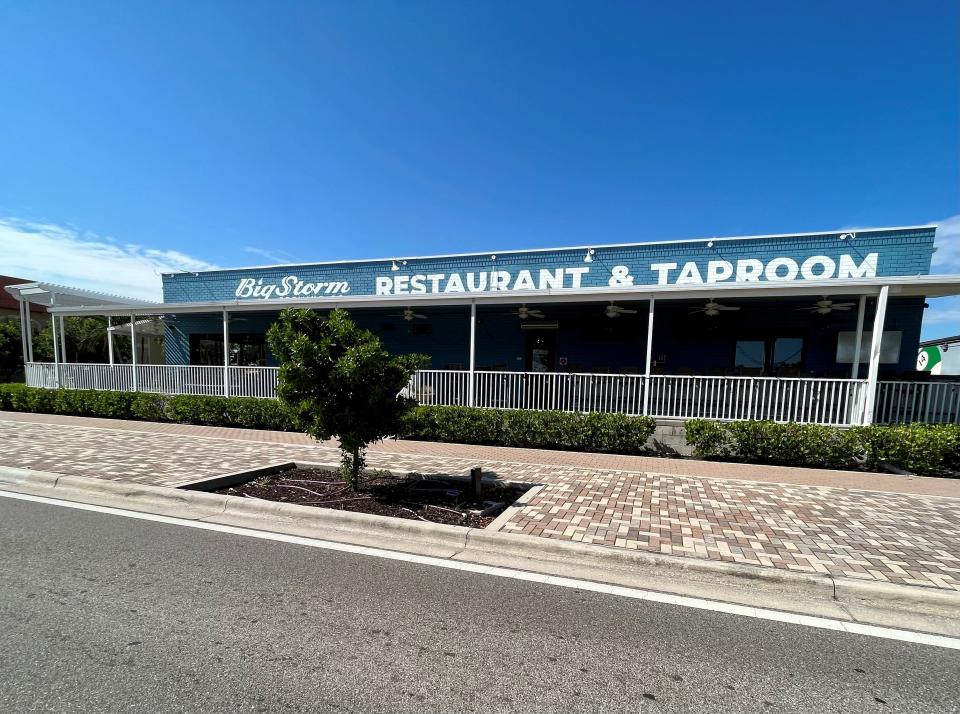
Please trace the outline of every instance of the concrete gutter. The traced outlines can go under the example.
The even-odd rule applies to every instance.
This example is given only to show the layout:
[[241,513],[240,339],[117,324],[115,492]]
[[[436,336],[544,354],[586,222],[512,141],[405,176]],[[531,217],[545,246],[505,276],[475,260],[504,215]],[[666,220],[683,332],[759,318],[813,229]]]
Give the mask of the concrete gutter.
[[350,544],[624,586],[842,620],[960,637],[960,592],[803,573],[578,543],[484,529],[468,528],[211,493],[10,468],[0,466],[0,490]]

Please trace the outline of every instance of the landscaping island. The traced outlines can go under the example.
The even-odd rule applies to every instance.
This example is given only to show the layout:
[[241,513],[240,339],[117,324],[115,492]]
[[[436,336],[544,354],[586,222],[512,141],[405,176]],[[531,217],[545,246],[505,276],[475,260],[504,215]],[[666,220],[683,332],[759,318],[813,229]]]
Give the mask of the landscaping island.
[[221,494],[287,503],[477,528],[484,528],[535,484],[519,484],[483,483],[480,498],[473,495],[471,481],[441,476],[426,477],[415,473],[402,478],[387,472],[375,472],[365,476],[357,489],[353,489],[335,470],[319,467],[298,466],[281,472],[260,476],[246,482],[217,490]]

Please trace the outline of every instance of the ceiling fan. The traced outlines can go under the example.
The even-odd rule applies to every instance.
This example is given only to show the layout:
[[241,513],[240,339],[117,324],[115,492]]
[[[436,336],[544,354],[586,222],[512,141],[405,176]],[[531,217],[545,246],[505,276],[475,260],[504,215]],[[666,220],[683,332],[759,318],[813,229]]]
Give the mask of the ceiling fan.
[[523,304],[515,311],[511,311],[509,314],[517,315],[520,320],[525,320],[528,318],[542,319],[544,317],[544,313],[537,309],[532,309]]
[[846,311],[851,309],[857,304],[853,302],[835,302],[829,299],[828,296],[823,296],[821,300],[817,301],[813,306],[800,308],[796,308],[797,311],[806,311],[815,312],[822,315],[828,314],[834,310]]
[[615,304],[612,301],[605,309],[605,315],[609,318],[616,318],[624,314],[637,314],[637,310],[624,308]]
[[702,313],[709,317],[713,317],[717,315],[722,311],[739,311],[741,307],[731,306],[726,306],[716,302],[711,298],[706,304],[701,307],[692,310],[690,314]]
[[429,319],[426,315],[414,312],[412,308],[407,307],[400,313],[395,313],[391,316],[401,317],[405,320],[409,322],[415,319]]

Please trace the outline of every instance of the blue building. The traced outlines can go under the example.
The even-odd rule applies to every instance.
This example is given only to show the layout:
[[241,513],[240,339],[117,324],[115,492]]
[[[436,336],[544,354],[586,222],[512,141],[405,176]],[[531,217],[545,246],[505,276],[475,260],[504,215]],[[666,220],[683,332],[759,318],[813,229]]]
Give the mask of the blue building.
[[[475,368],[481,370],[610,373],[644,373],[649,297],[658,299],[651,368],[656,374],[850,377],[852,361],[843,348],[857,325],[859,291],[842,289],[845,283],[885,277],[919,276],[929,274],[935,228],[923,228],[634,244],[260,267],[163,275],[164,302],[170,305],[218,303],[245,308],[231,322],[230,364],[268,366],[275,364],[263,337],[278,308],[288,304],[347,308],[357,322],[377,334],[391,351],[426,353],[436,369],[465,370],[469,362],[470,304],[476,304]],[[220,315],[182,313],[169,320],[165,355],[168,364],[222,364],[223,335]],[[885,327],[891,346],[879,365],[882,375],[914,371],[925,297],[891,297]],[[805,286],[813,283],[831,286],[771,300],[768,288]],[[877,300],[867,297],[867,318],[871,319]]]
[[[914,227],[622,244],[429,256],[398,255],[372,260],[265,266],[163,275],[163,305],[145,307],[138,304],[53,308],[54,314],[109,313],[134,331],[148,327],[164,334],[165,372],[157,389],[269,396],[273,359],[264,335],[280,309],[295,306],[321,310],[345,308],[357,322],[377,334],[391,351],[427,354],[432,366],[411,385],[411,393],[426,402],[520,407],[617,410],[675,418],[700,415],[724,418],[764,417],[835,423],[869,422],[885,397],[877,384],[917,379],[916,358],[926,299],[960,292],[960,276],[929,276],[936,226]],[[170,374],[202,374],[207,367],[211,378],[169,381]]]

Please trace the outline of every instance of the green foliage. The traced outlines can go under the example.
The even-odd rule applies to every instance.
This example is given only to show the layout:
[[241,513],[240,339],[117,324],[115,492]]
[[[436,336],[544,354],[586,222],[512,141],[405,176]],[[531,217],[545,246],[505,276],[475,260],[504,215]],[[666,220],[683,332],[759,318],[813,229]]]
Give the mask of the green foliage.
[[610,414],[521,410],[499,410],[464,407],[418,406],[404,416],[398,435],[402,438],[459,443],[632,454],[644,452],[646,442],[655,429],[655,420],[649,417]]
[[338,437],[342,456],[342,474],[354,488],[358,487],[367,445],[397,433],[402,417],[414,404],[413,400],[399,395],[415,371],[429,365],[429,358],[421,355],[390,355],[372,332],[358,327],[344,310],[333,310],[325,319],[312,310],[289,309],[282,311],[267,333],[268,344],[279,362],[277,395],[300,430],[319,440]]
[[[68,362],[86,362],[99,363],[108,362],[107,321],[105,317],[95,316],[66,316],[64,320],[64,332]],[[35,336],[33,342],[35,360],[53,362],[53,339],[51,322],[47,321],[42,328]],[[120,362],[130,362],[130,344],[128,332],[119,331],[115,334],[114,347]]]
[[282,405],[275,400],[238,397],[228,398],[208,396],[174,396],[158,394],[87,390],[54,390],[28,387],[21,384],[0,384],[0,410],[58,414],[135,420],[279,430],[292,430],[291,422]]
[[20,320],[16,318],[0,319],[0,382],[6,382],[20,372],[23,366],[23,355],[22,340],[20,330]]
[[721,422],[702,420],[691,420],[686,423],[686,438],[697,456],[712,458],[729,458],[758,463],[815,467],[856,468],[864,466],[875,470],[885,463],[918,474],[938,474],[957,470],[960,465],[960,425],[874,425],[848,428],[763,421]]

